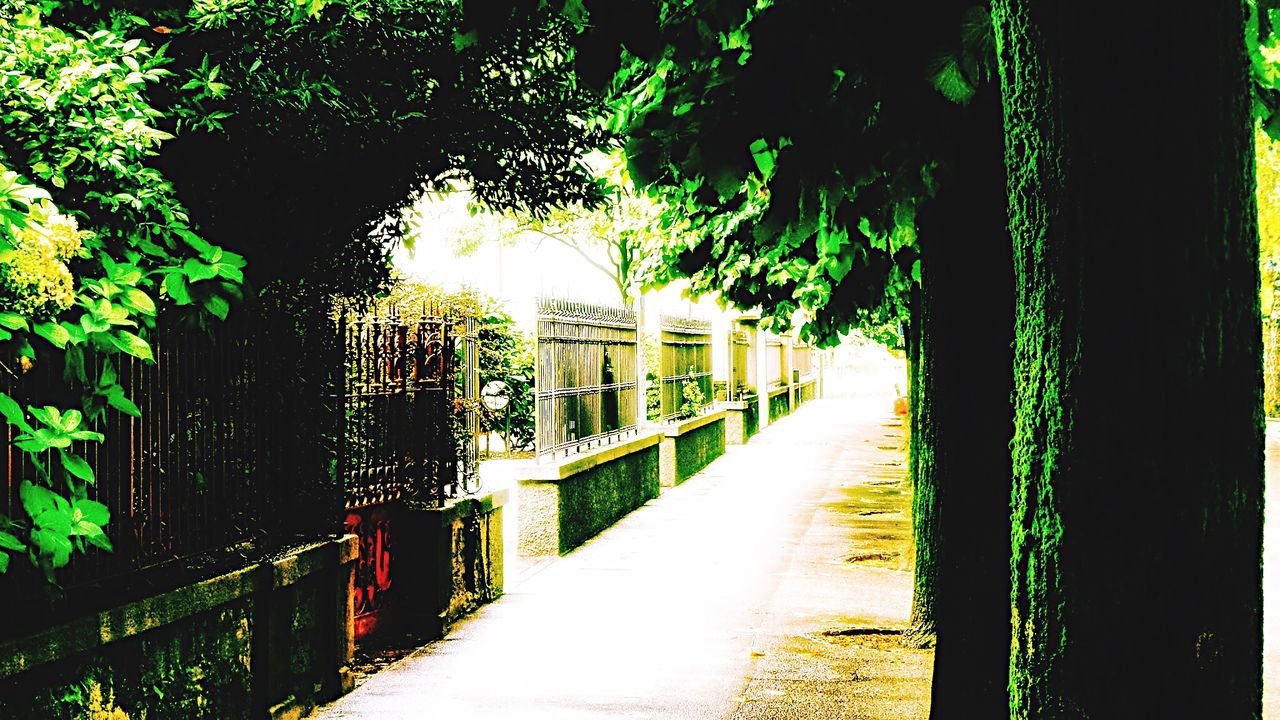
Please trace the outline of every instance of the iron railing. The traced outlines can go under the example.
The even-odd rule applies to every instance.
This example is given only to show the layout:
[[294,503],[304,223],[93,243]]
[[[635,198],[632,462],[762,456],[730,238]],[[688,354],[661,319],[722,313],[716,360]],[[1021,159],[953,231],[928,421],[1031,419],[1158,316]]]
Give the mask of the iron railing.
[[753,388],[756,382],[755,371],[756,358],[752,346],[750,334],[752,330],[735,324],[736,328],[730,335],[730,378],[726,392],[726,400],[743,400],[748,396],[754,396]]
[[[293,368],[267,349],[271,332],[239,315],[218,327],[215,339],[196,332],[177,332],[164,323],[152,339],[154,364],[119,354],[110,361],[127,396],[141,409],[139,419],[111,410],[93,427],[105,435],[103,443],[75,443],[72,449],[88,461],[96,479],[87,489],[89,497],[107,505],[112,517],[105,529],[115,549],[74,555],[70,566],[58,575],[63,587],[85,585],[179,561],[191,565],[193,558],[247,543],[265,547],[284,523],[272,522],[289,502],[293,438],[290,408],[272,398],[272,389],[288,386]],[[62,366],[42,363],[19,375],[4,373],[0,389],[23,405],[76,407],[80,400],[63,379]],[[12,446],[14,427],[1,429],[0,512],[14,520],[27,520],[17,495],[21,481],[37,477],[27,455]],[[104,369],[101,359],[86,361],[86,376],[96,379]]]
[[454,350],[449,321],[425,309],[409,318],[396,309],[374,314],[347,315],[340,319],[346,362],[343,442],[339,460],[347,509],[408,498],[438,505],[454,495],[458,488],[458,458],[451,426],[454,409]]
[[611,441],[616,437],[636,430],[638,401],[637,364],[637,316],[629,309],[554,299],[540,299],[538,303],[536,383],[536,451],[539,456],[562,452],[569,453]]
[[[661,341],[659,362],[661,387],[660,406],[661,419],[665,421],[709,407],[713,398],[712,385],[712,326],[709,321],[698,319],[663,315],[660,319]],[[691,384],[697,387],[704,401],[698,408],[689,408],[690,402],[685,395],[685,387]]]

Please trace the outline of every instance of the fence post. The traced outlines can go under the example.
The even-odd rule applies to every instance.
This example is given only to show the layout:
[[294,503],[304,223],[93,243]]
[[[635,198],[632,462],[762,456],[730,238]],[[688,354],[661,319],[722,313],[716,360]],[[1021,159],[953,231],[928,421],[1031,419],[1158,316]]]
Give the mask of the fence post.
[[797,380],[797,369],[795,363],[796,349],[793,335],[789,334],[784,337],[784,355],[786,359],[784,371],[788,387],[788,411],[793,413],[797,406],[799,384]]
[[[472,477],[472,472],[478,473],[478,442],[479,420],[478,414],[479,388],[476,317],[466,317],[464,327],[464,392],[465,422],[468,434],[468,442],[463,460],[465,466],[461,475],[464,479]],[[510,455],[510,447],[504,448]],[[471,489],[464,486],[464,491]]]

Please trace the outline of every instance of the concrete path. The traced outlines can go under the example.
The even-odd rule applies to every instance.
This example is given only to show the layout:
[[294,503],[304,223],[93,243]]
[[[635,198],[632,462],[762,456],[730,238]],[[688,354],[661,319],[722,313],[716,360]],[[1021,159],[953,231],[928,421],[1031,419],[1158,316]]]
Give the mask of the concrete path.
[[1267,424],[1266,441],[1266,469],[1263,566],[1264,574],[1263,590],[1264,648],[1264,711],[1263,716],[1265,720],[1280,720],[1280,421],[1269,420]]
[[886,403],[826,400],[813,403],[762,432],[746,446],[733,448],[702,473],[651,502],[570,555],[529,568],[505,596],[459,626],[446,639],[430,645],[371,678],[356,691],[317,713],[318,719],[392,720],[434,718],[565,720],[592,718],[712,719],[785,718],[925,718],[931,653],[900,648],[895,635],[909,613],[908,522],[901,511],[909,495],[902,482],[901,422],[885,415]]

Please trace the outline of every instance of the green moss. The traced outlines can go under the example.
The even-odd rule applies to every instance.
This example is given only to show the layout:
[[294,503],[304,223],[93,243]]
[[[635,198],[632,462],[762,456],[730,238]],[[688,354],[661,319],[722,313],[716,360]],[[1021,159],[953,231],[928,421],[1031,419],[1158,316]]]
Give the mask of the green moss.
[[655,445],[591,468],[559,483],[559,501],[560,552],[564,553],[580,545],[616,522],[622,517],[659,495],[659,445]]
[[725,443],[725,425],[723,421],[716,421],[703,426],[683,435],[676,439],[676,468],[677,482],[682,482],[694,475],[724,453]]
[[41,667],[8,680],[0,688],[0,717],[58,720],[136,720],[178,718],[185,720],[234,720],[248,717],[250,628],[248,600],[241,600],[178,623],[118,642],[90,654]]

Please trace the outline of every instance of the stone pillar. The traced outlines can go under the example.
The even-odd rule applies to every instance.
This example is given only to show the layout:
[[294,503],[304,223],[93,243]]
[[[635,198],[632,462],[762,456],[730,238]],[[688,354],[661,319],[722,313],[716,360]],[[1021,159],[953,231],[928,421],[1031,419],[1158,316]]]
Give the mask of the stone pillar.
[[633,286],[632,292],[633,302],[636,313],[636,386],[637,397],[636,408],[636,428],[644,427],[647,422],[647,368],[645,364],[644,338],[645,326],[644,299],[641,293],[640,285],[636,282]]
[[785,367],[783,369],[788,389],[788,412],[794,412],[797,407],[798,395],[798,385],[795,374],[795,352],[794,337],[789,334],[783,338],[784,346]]
[[753,350],[756,356],[756,383],[758,407],[758,430],[762,430],[770,424],[769,410],[768,345],[765,336],[765,332],[757,325],[755,329]]

